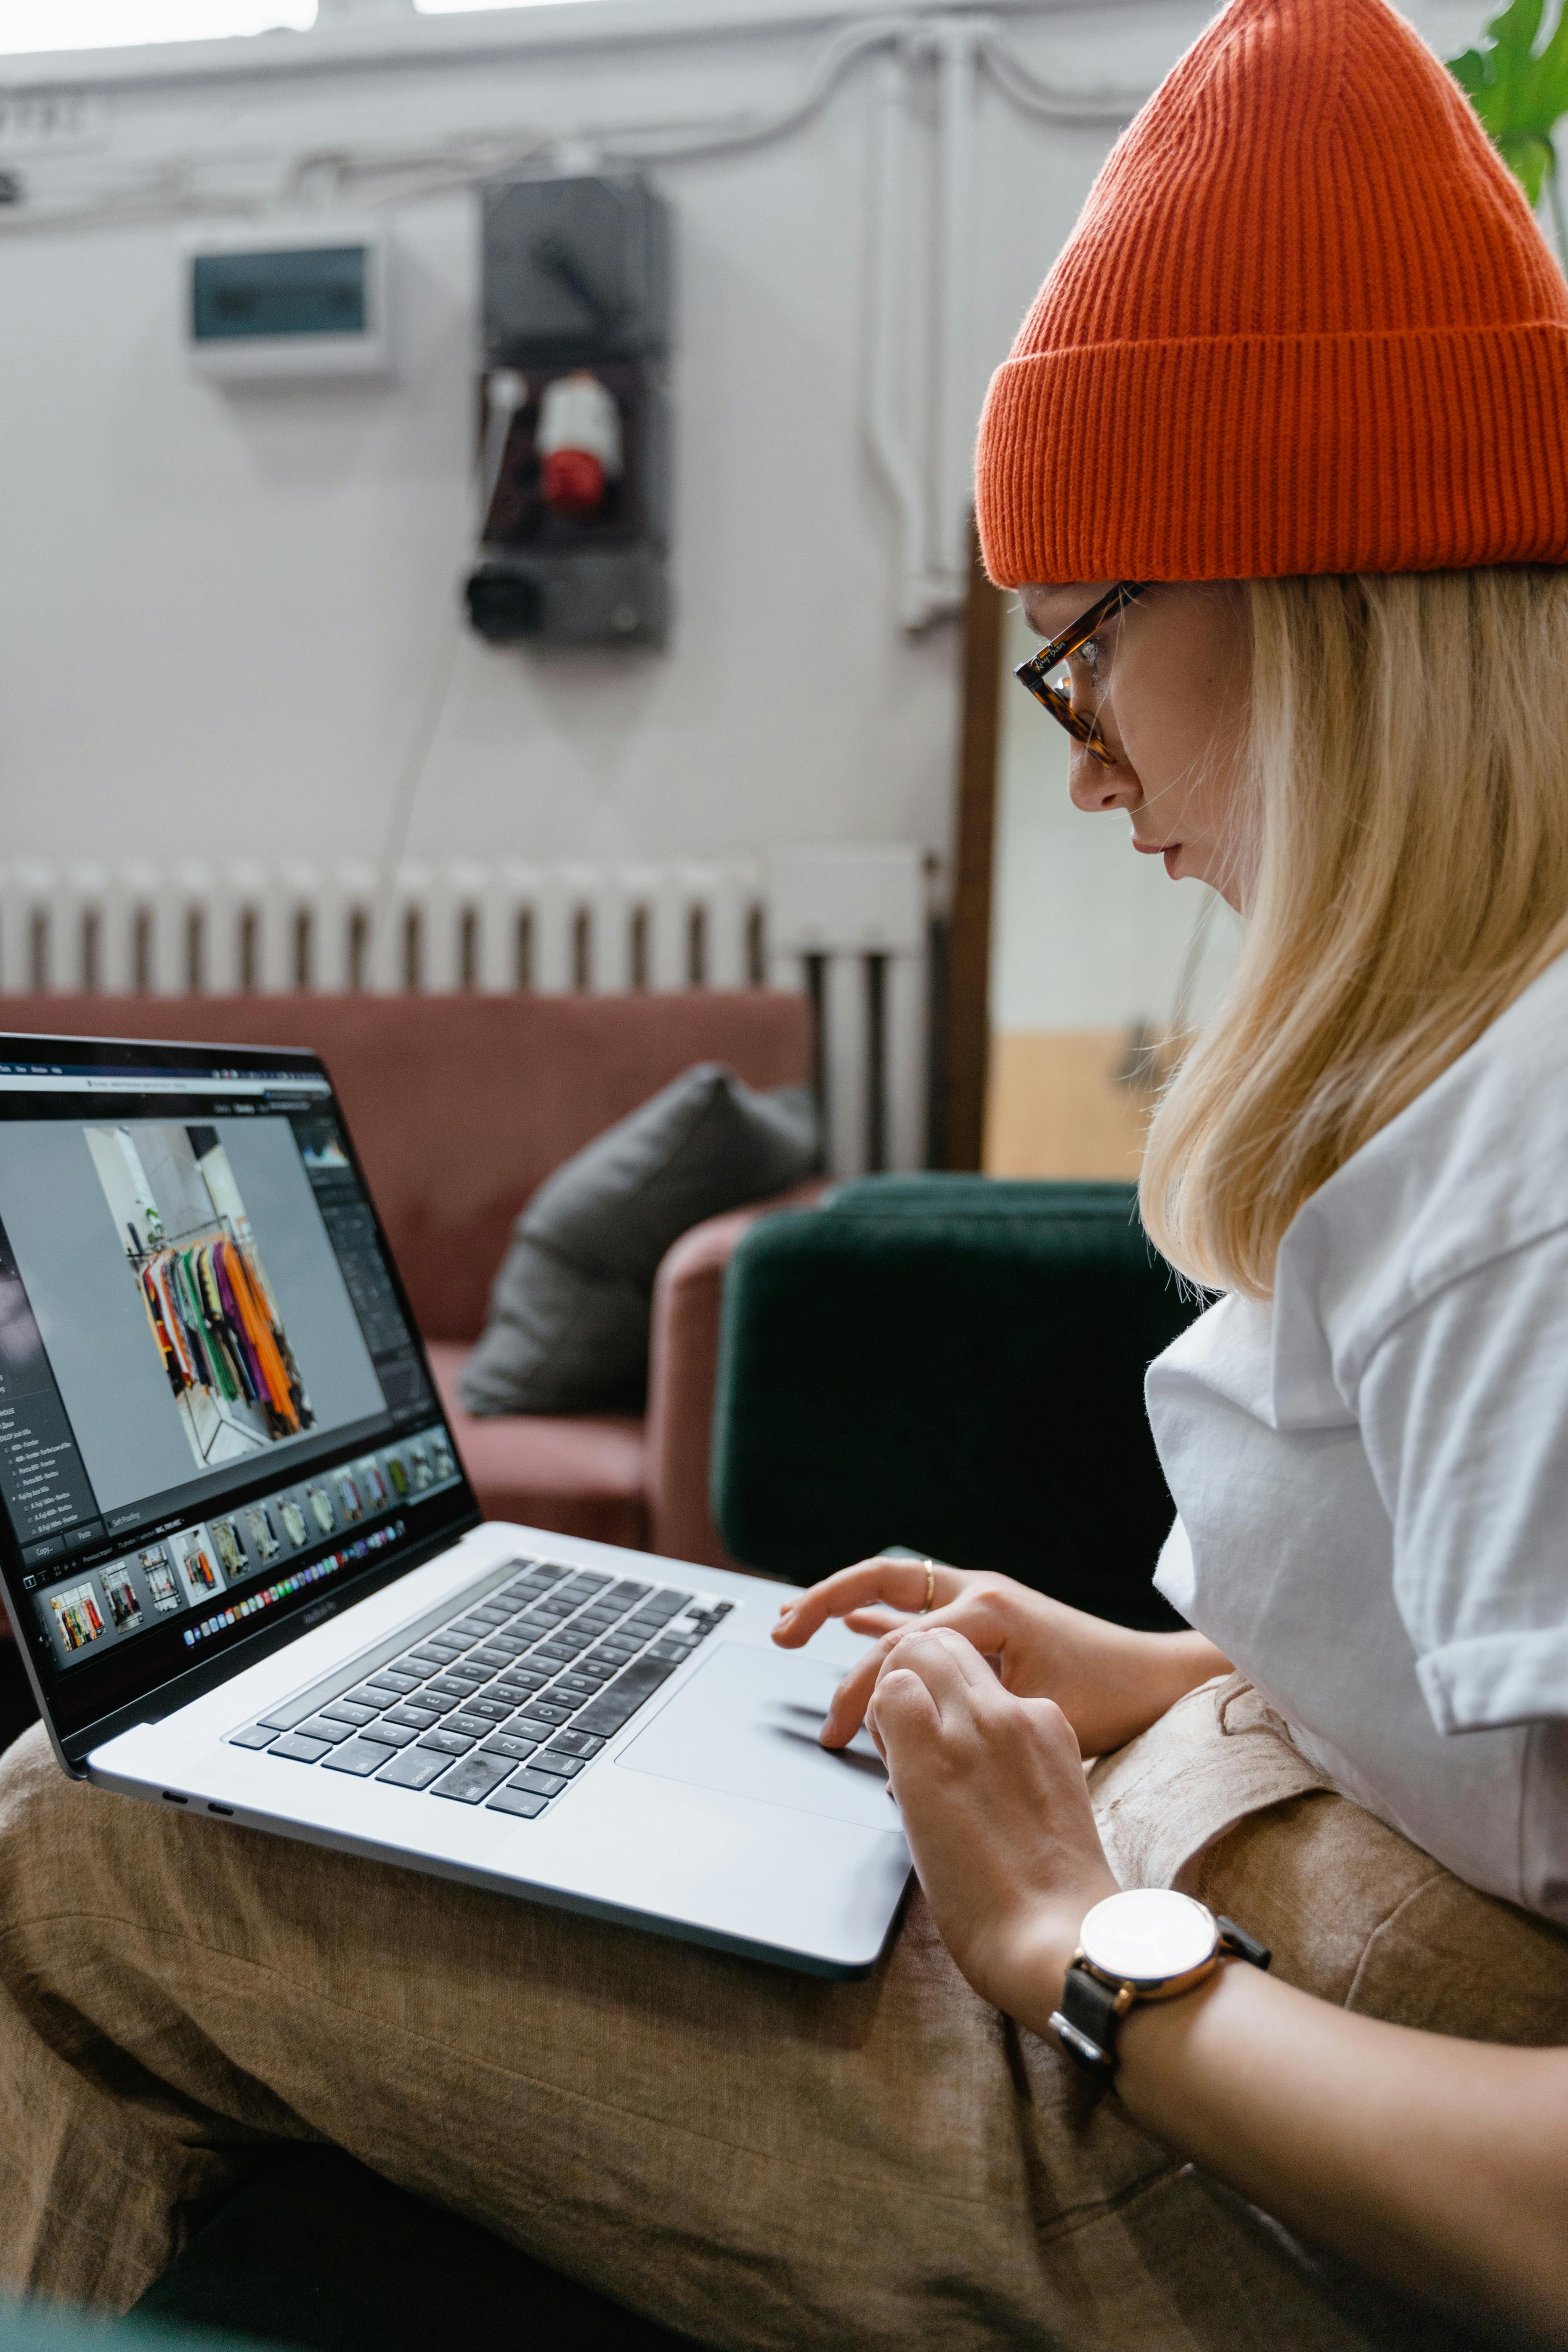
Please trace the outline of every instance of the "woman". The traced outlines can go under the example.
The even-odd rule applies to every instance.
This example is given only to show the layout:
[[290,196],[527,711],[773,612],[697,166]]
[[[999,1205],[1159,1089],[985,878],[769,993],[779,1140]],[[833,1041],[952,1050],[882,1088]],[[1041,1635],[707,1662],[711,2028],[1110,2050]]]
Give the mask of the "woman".
[[[1228,1293],[1152,1370],[1150,1412],[1181,1512],[1159,1579],[1197,1631],[1158,1637],[1105,1626],[1001,1580],[879,1560],[837,1576],[786,1611],[778,1638],[799,1643],[831,1612],[881,1638],[836,1701],[828,1739],[870,1721],[905,1818],[923,1889],[877,1974],[833,1987],[135,1804],[64,1780],[31,1738],[0,1769],[0,2215],[8,2275],[38,2290],[125,2305],[169,2259],[183,2203],[222,2189],[258,2139],[322,2136],[708,2343],[729,2347],[1066,2345],[1079,2352],[1463,2341],[1409,2298],[1568,2344],[1568,1650],[1558,1533],[1568,1448],[1568,1194],[1561,1138],[1568,1025],[1568,490],[1558,425],[1568,388],[1568,292],[1458,92],[1381,0],[1234,0],[1121,142],[993,392],[981,437],[979,508],[989,564],[1070,655],[1075,798],[1130,815],[1135,846],[1223,888],[1247,918],[1236,990],[1158,1112],[1144,1172],[1144,1219],[1177,1267]],[[1233,1923],[1145,1968],[1136,1940],[1180,1887]]]

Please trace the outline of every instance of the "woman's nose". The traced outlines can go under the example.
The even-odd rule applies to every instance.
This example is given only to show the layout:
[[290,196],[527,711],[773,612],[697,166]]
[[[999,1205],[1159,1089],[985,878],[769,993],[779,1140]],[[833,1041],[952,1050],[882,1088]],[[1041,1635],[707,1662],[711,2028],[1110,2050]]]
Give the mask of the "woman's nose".
[[1142,791],[1136,774],[1120,756],[1109,767],[1083,748],[1075,744],[1070,757],[1068,782],[1070,797],[1075,806],[1085,814],[1130,809],[1142,799]]

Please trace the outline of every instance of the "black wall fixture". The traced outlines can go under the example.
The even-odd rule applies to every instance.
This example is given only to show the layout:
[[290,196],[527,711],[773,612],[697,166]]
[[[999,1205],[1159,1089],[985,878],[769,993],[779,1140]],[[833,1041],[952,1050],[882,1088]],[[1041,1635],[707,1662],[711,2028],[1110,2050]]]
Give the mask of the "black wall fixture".
[[466,585],[472,625],[493,641],[572,646],[660,646],[668,634],[668,422],[666,380],[670,338],[670,243],[668,207],[644,181],[632,175],[494,181],[482,189],[482,318],[484,364],[479,420],[484,456],[480,562]]

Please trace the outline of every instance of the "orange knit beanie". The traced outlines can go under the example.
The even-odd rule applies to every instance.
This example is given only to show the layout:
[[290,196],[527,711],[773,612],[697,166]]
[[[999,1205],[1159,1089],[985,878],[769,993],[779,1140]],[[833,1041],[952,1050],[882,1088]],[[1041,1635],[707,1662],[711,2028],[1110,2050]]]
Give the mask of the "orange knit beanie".
[[979,433],[976,503],[985,563],[997,583],[1217,579],[1568,562],[1568,289],[1518,189],[1453,79],[1384,0],[1231,0],[1120,139],[989,393]]

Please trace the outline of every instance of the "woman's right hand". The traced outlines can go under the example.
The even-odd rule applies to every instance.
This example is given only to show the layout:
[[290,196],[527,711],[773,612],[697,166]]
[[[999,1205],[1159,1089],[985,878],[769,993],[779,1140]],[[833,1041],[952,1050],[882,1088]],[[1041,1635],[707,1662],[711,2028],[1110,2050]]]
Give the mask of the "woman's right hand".
[[844,1747],[858,1732],[884,1664],[910,1632],[947,1626],[964,1636],[1016,1696],[1051,1698],[1068,1717],[1085,1757],[1110,1752],[1150,1727],[1184,1693],[1230,1667],[1222,1654],[1199,1634],[1142,1633],[1108,1622],[1033,1591],[1010,1578],[932,1563],[931,1611],[922,1612],[928,1578],[924,1560],[878,1556],[828,1577],[783,1609],[772,1638],[783,1648],[801,1647],[830,1617],[841,1617],[851,1631],[880,1636],[847,1675],[835,1696],[821,1736],[824,1746]]

